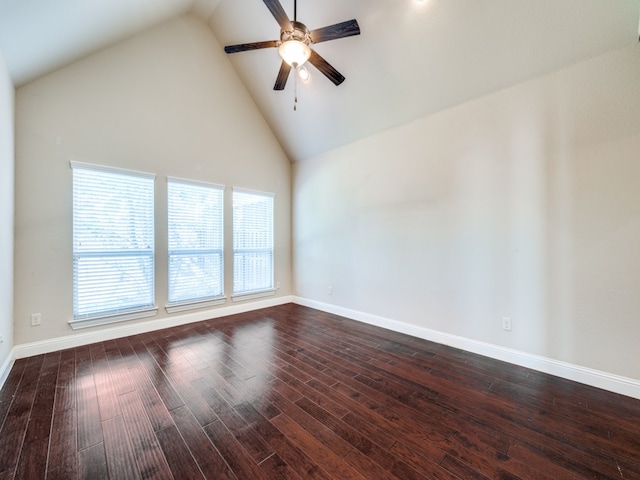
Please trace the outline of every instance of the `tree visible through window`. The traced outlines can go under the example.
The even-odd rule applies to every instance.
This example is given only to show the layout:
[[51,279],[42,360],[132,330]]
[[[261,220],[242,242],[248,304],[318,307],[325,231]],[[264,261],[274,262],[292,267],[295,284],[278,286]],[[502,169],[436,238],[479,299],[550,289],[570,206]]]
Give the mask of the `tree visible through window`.
[[169,303],[195,302],[223,296],[223,187],[216,186],[174,179],[168,179],[168,232],[169,266],[168,271]]
[[154,175],[77,163],[73,162],[73,302],[74,320],[113,315],[154,307]]
[[274,265],[274,257],[273,248],[274,244],[273,221],[274,195],[270,194],[234,189],[233,196],[233,231],[234,253],[234,294],[246,294],[273,289]]

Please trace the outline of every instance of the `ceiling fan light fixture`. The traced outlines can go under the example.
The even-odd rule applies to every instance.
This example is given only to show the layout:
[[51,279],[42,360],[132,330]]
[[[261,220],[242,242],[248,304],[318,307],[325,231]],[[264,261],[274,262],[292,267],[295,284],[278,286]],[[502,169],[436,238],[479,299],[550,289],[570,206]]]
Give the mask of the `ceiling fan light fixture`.
[[307,44],[298,40],[292,39],[284,42],[278,47],[278,52],[281,58],[289,65],[295,68],[303,65],[311,57],[311,49]]
[[302,66],[302,67],[298,69],[298,74],[300,78],[301,79],[306,82],[307,81],[308,81],[310,77],[310,73],[308,69],[306,67]]
[[310,46],[318,43],[335,40],[360,34],[360,27],[355,19],[349,20],[319,28],[310,31],[303,23],[297,21],[297,2],[294,0],[294,19],[290,20],[282,5],[280,0],[262,0],[280,27],[280,40],[271,40],[224,46],[224,51],[228,54],[276,47],[282,60],[273,90],[283,91],[292,68],[295,70],[296,77],[301,74],[305,75],[301,67],[308,62],[315,67],[336,86],[344,83],[345,77],[315,51]]

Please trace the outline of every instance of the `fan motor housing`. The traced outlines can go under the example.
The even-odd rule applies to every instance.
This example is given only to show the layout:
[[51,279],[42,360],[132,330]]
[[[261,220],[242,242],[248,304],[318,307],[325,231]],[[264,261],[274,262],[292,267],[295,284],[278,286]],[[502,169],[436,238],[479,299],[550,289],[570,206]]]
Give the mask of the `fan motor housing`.
[[283,43],[290,40],[295,40],[303,43],[309,45],[311,42],[310,32],[307,26],[300,22],[295,21],[291,21],[291,24],[294,30],[290,31],[281,30],[280,41]]

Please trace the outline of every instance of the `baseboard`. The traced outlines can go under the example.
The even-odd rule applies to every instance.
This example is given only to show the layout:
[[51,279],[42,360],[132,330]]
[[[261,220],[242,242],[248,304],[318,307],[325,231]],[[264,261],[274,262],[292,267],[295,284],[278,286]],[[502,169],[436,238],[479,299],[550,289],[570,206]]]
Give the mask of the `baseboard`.
[[84,332],[72,335],[14,346],[14,358],[18,359],[99,342],[163,329],[195,322],[237,314],[293,302],[293,297],[288,296],[270,298],[265,300],[242,303],[237,303],[227,307],[204,310],[197,312],[127,325],[121,324],[117,326],[93,331]]
[[15,360],[15,348],[13,348],[5,360],[0,368],[0,390],[3,386],[14,364]]
[[640,380],[632,379],[536,355],[430,329],[317,301],[299,297],[294,297],[293,301],[298,304],[341,316],[358,321],[460,349],[563,378],[631,397],[640,399]]
[[16,359],[47,353],[60,350],[186,324],[255,310],[290,303],[294,303],[427,340],[450,346],[538,371],[631,397],[640,399],[640,381],[504,347],[446,333],[309,299],[299,297],[285,296],[208,310],[129,325],[125,325],[14,346],[10,354],[0,368],[0,388],[2,387]]

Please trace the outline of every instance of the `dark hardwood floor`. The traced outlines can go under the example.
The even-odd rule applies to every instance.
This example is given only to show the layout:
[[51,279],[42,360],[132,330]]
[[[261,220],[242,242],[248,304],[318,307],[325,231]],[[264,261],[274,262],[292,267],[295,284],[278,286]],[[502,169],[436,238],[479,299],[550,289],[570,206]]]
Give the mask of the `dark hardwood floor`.
[[0,394],[0,479],[242,479],[509,479],[640,479],[640,401],[292,304],[19,360],[16,362]]

